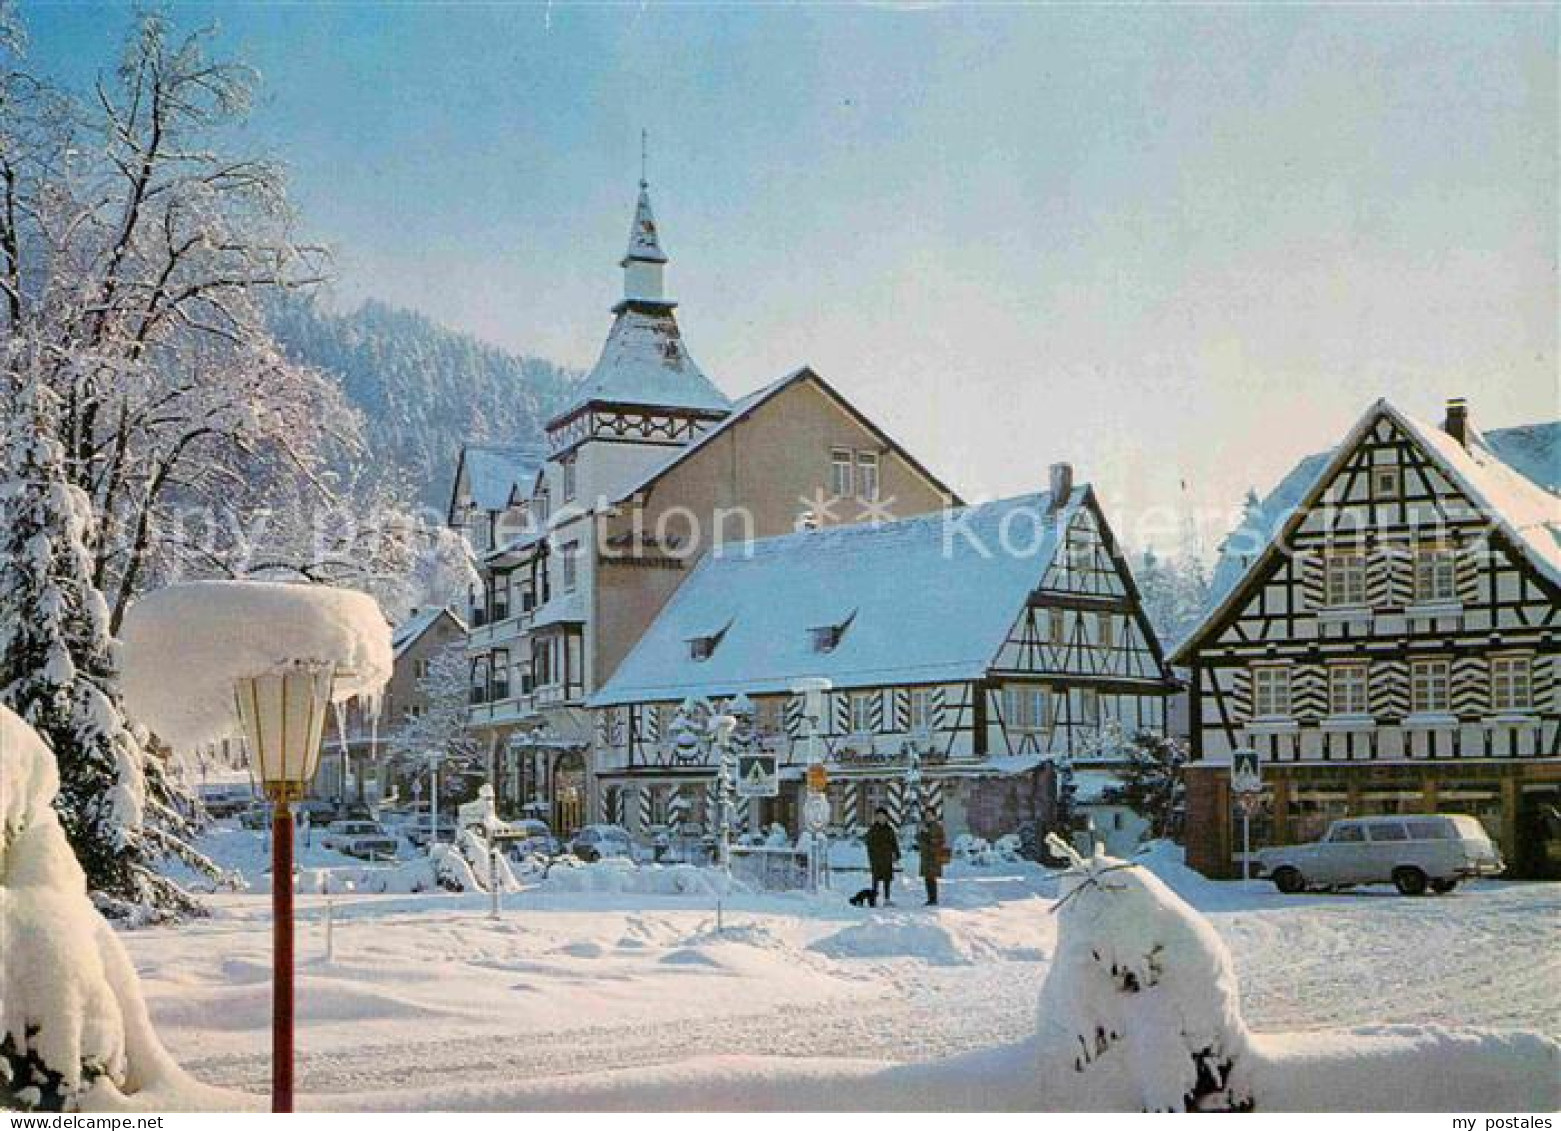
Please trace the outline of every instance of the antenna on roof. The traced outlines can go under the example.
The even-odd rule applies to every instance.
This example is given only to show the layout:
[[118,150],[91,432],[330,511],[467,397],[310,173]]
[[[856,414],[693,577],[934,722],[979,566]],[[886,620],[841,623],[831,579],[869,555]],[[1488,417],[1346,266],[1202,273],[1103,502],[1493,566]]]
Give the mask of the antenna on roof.
[[648,165],[648,130],[642,127],[641,134],[641,169],[640,188],[648,187],[647,169]]

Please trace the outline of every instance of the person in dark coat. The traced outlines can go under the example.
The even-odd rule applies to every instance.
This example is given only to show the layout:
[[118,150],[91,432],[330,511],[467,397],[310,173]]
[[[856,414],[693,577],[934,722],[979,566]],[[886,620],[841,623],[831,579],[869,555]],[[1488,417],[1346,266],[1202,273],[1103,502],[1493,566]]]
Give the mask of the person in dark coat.
[[942,874],[944,859],[947,849],[947,840],[944,828],[934,815],[927,813],[923,818],[917,833],[917,845],[920,861],[920,871],[925,885],[927,906],[938,905],[938,881]]
[[889,822],[887,810],[881,807],[876,810],[873,822],[868,831],[865,840],[874,894],[878,893],[881,883],[883,903],[892,906],[891,887],[895,865],[900,856],[897,834]]

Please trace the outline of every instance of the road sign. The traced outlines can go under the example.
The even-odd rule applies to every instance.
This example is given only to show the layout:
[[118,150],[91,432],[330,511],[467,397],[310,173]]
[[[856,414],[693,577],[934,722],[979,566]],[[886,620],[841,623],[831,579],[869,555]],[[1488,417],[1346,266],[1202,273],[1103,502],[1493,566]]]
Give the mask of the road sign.
[[807,767],[807,787],[811,792],[822,793],[828,788],[828,775],[826,767],[820,763]]
[[773,797],[779,794],[777,759],[774,755],[762,754],[741,755],[738,759],[737,792],[740,797]]
[[1257,793],[1262,791],[1261,766],[1256,751],[1249,749],[1240,749],[1232,752],[1231,773],[1231,789],[1237,793]]

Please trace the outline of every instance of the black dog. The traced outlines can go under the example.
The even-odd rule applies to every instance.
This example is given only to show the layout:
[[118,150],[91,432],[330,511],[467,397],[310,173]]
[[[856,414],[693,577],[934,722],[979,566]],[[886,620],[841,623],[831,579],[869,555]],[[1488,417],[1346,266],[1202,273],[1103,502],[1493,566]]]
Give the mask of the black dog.
[[876,907],[877,903],[876,892],[871,888],[859,890],[849,901],[851,905],[859,907]]

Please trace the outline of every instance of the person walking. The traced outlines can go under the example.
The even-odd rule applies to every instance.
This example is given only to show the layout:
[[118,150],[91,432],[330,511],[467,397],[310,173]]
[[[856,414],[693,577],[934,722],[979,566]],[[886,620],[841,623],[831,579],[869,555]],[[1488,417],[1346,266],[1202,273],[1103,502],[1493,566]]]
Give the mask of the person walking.
[[882,886],[882,898],[885,905],[892,906],[891,887],[895,865],[901,856],[897,834],[889,821],[887,809],[880,807],[875,810],[874,819],[865,839],[872,880],[872,888],[875,898]]
[[946,833],[940,821],[930,812],[925,812],[917,833],[917,845],[920,862],[920,871],[926,890],[926,905],[935,907],[938,903],[938,882],[941,876],[947,847]]

